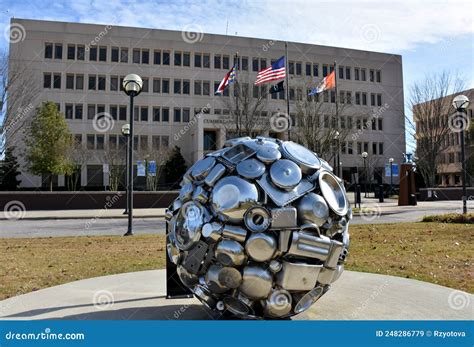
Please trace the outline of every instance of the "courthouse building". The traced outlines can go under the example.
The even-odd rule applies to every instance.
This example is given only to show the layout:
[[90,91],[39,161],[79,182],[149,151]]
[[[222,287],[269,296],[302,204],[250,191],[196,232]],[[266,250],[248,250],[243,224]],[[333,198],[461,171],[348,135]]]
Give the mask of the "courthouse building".
[[[221,80],[233,65],[237,51],[239,59],[238,80],[248,82],[251,89],[257,72],[285,54],[285,42],[245,37],[197,33],[193,36],[179,31],[21,19],[12,19],[11,26],[24,29],[24,37],[10,43],[10,64],[25,67],[30,80],[37,84],[39,92],[34,101],[34,109],[43,101],[55,101],[63,114],[76,140],[90,152],[80,174],[80,186],[95,187],[103,185],[102,165],[108,163],[104,152],[111,148],[118,148],[123,141],[121,130],[127,119],[129,99],[120,88],[125,75],[135,73],[141,76],[144,82],[143,92],[135,99],[135,144],[137,160],[154,159],[153,154],[178,145],[189,166],[209,151],[220,147],[231,134],[222,122],[231,112],[226,101],[233,96],[232,88],[221,96],[215,96],[214,92]],[[348,105],[339,117],[339,126],[351,131],[342,141],[340,155],[341,173],[346,181],[351,182],[364,167],[362,153],[367,152],[372,179],[387,183],[391,179],[385,176],[383,169],[389,158],[394,158],[394,163],[402,163],[405,150],[405,138],[402,63],[400,55],[290,42],[288,48],[290,99],[290,114],[294,123],[291,133],[296,141],[298,125],[295,104],[298,99],[305,98],[306,92],[301,86],[309,82],[315,85],[333,69],[333,62],[337,61],[336,69],[338,96],[332,91],[320,98],[329,105],[337,98]],[[265,106],[261,113],[262,118],[286,111],[285,93],[270,94],[264,91]],[[20,158],[22,165],[22,187],[36,187],[42,185],[42,178],[28,173],[24,166],[24,159]],[[97,115],[110,114],[113,121],[104,133],[95,123]],[[7,143],[15,145],[20,154],[23,147],[23,136],[17,134],[7,137]],[[285,139],[288,132],[277,132],[267,129],[260,134]],[[55,178],[55,185],[64,186],[65,180],[62,176]]]

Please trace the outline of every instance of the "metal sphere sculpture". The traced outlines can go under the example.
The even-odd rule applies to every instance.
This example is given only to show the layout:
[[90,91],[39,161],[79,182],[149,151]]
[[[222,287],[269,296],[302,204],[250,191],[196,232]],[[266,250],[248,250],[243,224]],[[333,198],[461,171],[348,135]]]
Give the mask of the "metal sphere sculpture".
[[166,215],[168,225],[167,244],[168,257],[177,265],[177,271],[180,279],[206,307],[215,312],[227,313],[242,318],[262,318],[277,319],[286,318],[305,311],[325,293],[342,272],[349,245],[348,225],[352,214],[342,181],[332,173],[331,166],[311,151],[295,142],[259,137],[255,139],[245,137],[227,141],[224,148],[208,154],[189,169],[182,180],[179,196],[167,210]]

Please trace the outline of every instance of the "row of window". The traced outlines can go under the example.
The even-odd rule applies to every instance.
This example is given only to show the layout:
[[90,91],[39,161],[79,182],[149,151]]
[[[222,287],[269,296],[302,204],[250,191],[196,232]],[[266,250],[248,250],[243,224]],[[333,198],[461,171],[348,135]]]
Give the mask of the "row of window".
[[[355,105],[368,105],[368,96],[370,96],[370,106],[382,106],[382,94],[378,93],[355,92]],[[89,74],[87,77],[87,89],[97,91],[106,91],[106,76],[102,75],[93,75]],[[84,90],[84,74],[66,74],[66,90]],[[191,81],[186,79],[173,79],[173,95],[191,95]],[[44,73],[43,80],[43,87],[46,89],[61,89],[61,73]],[[159,94],[170,94],[170,79],[153,78],[151,82],[152,84],[152,92]],[[211,81],[194,80],[193,83],[193,95],[204,96],[210,96],[213,90],[211,92]],[[309,97],[310,88],[306,90],[307,99],[319,101],[321,96],[324,102],[336,103],[336,95],[334,91],[326,92]],[[109,81],[109,91],[121,91],[123,82],[124,76],[110,76]],[[255,99],[261,97],[266,98],[268,95],[267,86],[252,86],[252,95]],[[351,91],[339,91],[339,103],[353,104]],[[303,100],[303,89],[299,88],[290,88],[290,100]],[[143,78],[143,87],[142,91],[146,93],[150,92],[150,82],[148,78]],[[282,90],[281,92],[271,94],[271,99],[285,99],[285,94]],[[248,92],[249,84],[242,84],[242,92]],[[214,91],[218,88],[220,82],[214,80]],[[229,96],[229,88],[226,88],[223,94],[225,96]],[[234,96],[238,90],[234,89]]]
[[[129,63],[129,52],[131,52],[130,62],[134,64],[148,64],[170,66],[172,57],[173,66],[201,68],[211,68],[211,54],[197,52],[193,53],[189,52],[154,49],[135,48],[130,50],[124,47],[90,46],[71,44],[67,44],[66,60],[85,61],[98,62]],[[339,66],[338,71],[338,79],[375,82],[382,83],[381,70],[346,66]],[[239,70],[257,72],[270,66],[266,58],[251,58],[243,56],[241,57],[233,57],[232,63],[237,66]],[[309,62],[298,62],[289,60],[288,71],[290,75],[319,77],[319,68],[320,64]],[[59,43],[48,43],[45,43],[44,58],[48,59],[63,60],[63,44]],[[223,54],[213,54],[213,69],[223,69],[228,70],[231,66],[231,56]],[[322,76],[324,77],[334,70],[334,66],[330,64],[322,64]],[[271,64],[276,60],[270,60]]]
[[[107,149],[112,150],[125,150],[127,144],[125,136],[116,134],[87,134],[85,137],[85,147],[90,150],[103,150]],[[153,150],[157,150],[169,148],[169,136],[161,135],[155,135],[151,136],[145,135],[134,135],[134,150],[138,151],[138,150],[146,152],[151,149]],[[75,134],[75,140],[77,144],[84,145],[82,134]]]
[[461,160],[462,156],[461,157],[461,152],[451,152],[447,153],[441,153],[439,156],[439,163],[442,164],[450,164],[459,163],[463,160]]
[[[341,142],[341,153],[349,155],[360,155],[364,152],[374,155],[384,155],[384,142],[372,142],[370,147],[370,142]],[[369,150],[371,146],[371,152]]]
[[[173,123],[188,123],[191,118],[191,111],[195,115],[201,112],[204,114],[211,114],[210,108],[201,108],[174,107],[174,108],[155,106],[151,107],[145,106],[134,106],[134,121],[147,122],[151,121],[158,122],[169,123],[172,116]],[[321,127],[328,128],[335,128],[364,130],[383,131],[383,118],[371,118],[369,122],[368,118],[360,117],[346,116],[332,117],[328,115],[323,115],[320,120]],[[81,120],[85,118],[84,113],[84,104],[79,104],[65,103],[65,118],[70,119]],[[109,114],[114,120],[123,121],[127,120],[127,105],[109,105]],[[98,104],[86,104],[87,119],[91,120],[97,116],[105,118],[106,106]],[[218,115],[229,115],[230,111],[226,109],[215,108],[213,114]],[[299,125],[295,114],[290,114],[293,126]],[[263,118],[269,117],[266,111],[262,111],[259,116]],[[57,108],[60,109],[59,103]]]

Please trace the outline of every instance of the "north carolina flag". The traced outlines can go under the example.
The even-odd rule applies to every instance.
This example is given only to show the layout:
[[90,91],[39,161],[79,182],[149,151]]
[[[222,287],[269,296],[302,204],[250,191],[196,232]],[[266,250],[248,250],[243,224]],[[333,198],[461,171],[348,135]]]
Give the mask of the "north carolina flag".
[[216,91],[215,90],[215,95],[220,94],[222,94],[227,86],[235,82],[236,76],[236,66],[234,65],[231,69],[225,76],[219,85]]
[[311,96],[322,92],[326,90],[329,90],[335,88],[335,70],[334,70],[328,75],[319,83],[317,87],[312,89],[308,95]]

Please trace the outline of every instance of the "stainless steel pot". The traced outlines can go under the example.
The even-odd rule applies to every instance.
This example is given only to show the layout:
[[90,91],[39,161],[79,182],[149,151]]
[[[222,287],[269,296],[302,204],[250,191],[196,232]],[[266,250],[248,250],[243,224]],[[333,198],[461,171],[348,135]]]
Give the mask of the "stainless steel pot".
[[258,299],[263,299],[267,297],[271,291],[273,282],[271,273],[263,266],[257,265],[250,265],[243,268],[243,280],[241,286],[240,284],[239,290],[246,296],[251,299],[257,300]]
[[296,204],[298,213],[298,221],[303,224],[308,223],[313,223],[318,226],[322,226],[326,222],[329,217],[329,209],[323,197],[311,192],[302,197]]
[[282,270],[276,274],[276,283],[283,288],[287,290],[293,290],[297,291],[310,290],[315,287],[319,273],[322,269],[322,265],[317,265],[309,264],[301,262],[292,262],[284,261],[282,264]]
[[216,163],[216,159],[213,157],[207,157],[197,162],[196,162],[191,172],[191,176],[197,181],[201,181],[201,180],[205,179],[208,174],[212,169]]
[[278,245],[276,239],[271,235],[267,233],[253,233],[248,239],[245,245],[245,249],[250,258],[256,261],[260,262],[264,262],[272,259],[275,254],[277,250]]
[[228,239],[222,239],[218,244],[215,251],[215,256],[220,263],[225,266],[239,266],[245,263],[247,259],[244,249],[242,245],[236,241]]
[[211,196],[211,205],[213,210],[225,221],[229,221],[236,224],[242,222],[245,212],[251,207],[257,204],[259,197],[258,191],[255,185],[246,181],[239,177],[235,176],[227,176],[218,181],[213,190]]
[[328,258],[333,241],[325,236],[320,236],[320,237],[303,232],[294,231],[292,234],[292,238],[291,245],[288,251],[288,254],[299,256],[308,257],[315,259],[319,259],[324,261]]
[[271,220],[270,216],[270,212],[265,208],[260,206],[255,206],[248,209],[244,216],[244,222],[246,226],[250,231],[255,232],[261,232],[265,231],[269,228]]
[[319,158],[313,152],[306,148],[294,142],[289,141],[285,141],[281,146],[283,156],[295,162],[300,166],[301,170],[304,174],[309,175],[313,173],[321,167],[321,162]]
[[223,268],[222,266],[217,264],[212,264],[208,269],[205,276],[205,281],[208,288],[209,288],[211,292],[220,294],[225,292],[229,290],[230,288],[225,286],[225,284],[221,283],[219,280],[220,275]]

